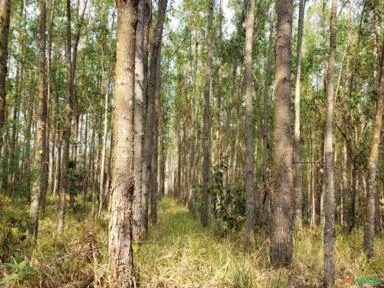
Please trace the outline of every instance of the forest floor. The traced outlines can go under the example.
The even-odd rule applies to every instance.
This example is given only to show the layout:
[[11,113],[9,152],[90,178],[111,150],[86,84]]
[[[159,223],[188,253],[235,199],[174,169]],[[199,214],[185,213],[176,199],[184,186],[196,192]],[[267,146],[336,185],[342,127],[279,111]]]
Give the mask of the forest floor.
[[[290,287],[321,287],[323,255],[321,229],[312,229],[306,228],[301,232],[295,234],[293,263],[289,269],[272,269],[268,255],[269,239],[262,233],[257,233],[255,250],[250,253],[245,252],[243,242],[243,232],[230,233],[223,237],[216,236],[212,229],[202,229],[198,219],[193,217],[184,206],[166,196],[160,203],[158,224],[152,227],[148,236],[133,247],[141,287],[273,287],[277,288]],[[89,208],[79,208],[73,214],[69,213],[66,219],[66,229],[62,237],[55,237],[56,220],[55,205],[53,201],[48,207],[46,215],[40,223],[39,240],[34,244],[32,240],[21,237],[22,233],[17,227],[24,225],[27,214],[21,209],[12,209],[13,205],[6,205],[2,212],[8,217],[8,226],[3,220],[0,227],[0,256],[8,261],[0,266],[0,287],[85,287],[93,281],[93,287],[107,287],[108,277],[107,237],[108,221],[106,217],[95,222],[84,215],[89,215]],[[336,281],[337,287],[360,287],[353,284],[355,279],[370,279],[384,276],[384,240],[383,235],[377,237],[375,245],[376,257],[368,262],[362,251],[362,231],[349,234],[338,233],[335,247]]]

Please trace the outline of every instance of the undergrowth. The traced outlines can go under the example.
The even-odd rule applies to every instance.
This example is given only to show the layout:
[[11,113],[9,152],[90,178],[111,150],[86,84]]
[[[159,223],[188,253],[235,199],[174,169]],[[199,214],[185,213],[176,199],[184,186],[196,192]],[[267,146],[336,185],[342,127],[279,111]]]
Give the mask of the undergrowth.
[[[323,266],[322,230],[306,228],[301,232],[295,234],[293,264],[287,269],[272,269],[268,254],[269,240],[263,232],[257,233],[255,249],[249,253],[243,248],[243,231],[230,233],[223,237],[216,236],[213,227],[206,229],[202,228],[198,219],[194,219],[187,209],[170,198],[164,197],[159,205],[159,223],[150,229],[149,235],[134,245],[135,260],[139,276],[137,282],[143,287],[270,287],[278,288],[291,287],[321,287]],[[78,207],[74,213],[67,211],[65,234],[56,236],[56,199],[49,202],[46,215],[40,220],[39,239],[36,243],[26,235],[27,205],[9,203],[2,199],[2,203],[8,203],[0,209],[2,219],[0,229],[1,252],[0,273],[0,287],[85,287],[92,282],[92,287],[108,287],[108,269],[107,244],[108,220],[106,214],[98,221],[91,220],[89,207]],[[376,238],[375,247],[376,256],[368,262],[362,250],[362,230],[349,234],[337,233],[335,249],[336,287],[354,287],[349,280],[358,277],[377,275],[384,276],[384,240],[382,235]]]

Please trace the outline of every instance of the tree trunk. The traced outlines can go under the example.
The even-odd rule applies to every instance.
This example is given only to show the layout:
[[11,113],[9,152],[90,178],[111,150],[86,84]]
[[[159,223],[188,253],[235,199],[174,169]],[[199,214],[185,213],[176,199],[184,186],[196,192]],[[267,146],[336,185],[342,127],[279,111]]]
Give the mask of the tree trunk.
[[325,167],[325,184],[324,207],[325,220],[324,227],[324,283],[325,287],[334,287],[335,278],[334,257],[334,252],[335,230],[334,224],[335,201],[334,174],[334,163],[333,140],[333,124],[334,92],[334,70],[336,54],[337,21],[337,0],[332,0],[330,24],[330,48],[327,73],[327,118],[325,130],[324,145]]
[[101,88],[105,88],[104,95],[104,109],[103,130],[103,134],[101,156],[101,161],[99,179],[100,184],[99,187],[99,197],[98,218],[102,217],[101,216],[102,210],[104,206],[105,190],[104,181],[105,177],[105,173],[106,151],[106,147],[108,127],[108,121],[109,99],[109,90],[108,88],[109,84],[109,80],[105,74],[104,76],[105,86]]
[[295,97],[295,116],[294,139],[294,155],[295,175],[295,179],[294,183],[295,187],[295,225],[298,229],[302,228],[302,202],[303,197],[302,192],[302,175],[301,152],[301,146],[300,123],[300,110],[301,76],[302,46],[303,30],[304,22],[305,4],[305,0],[300,0],[299,3],[298,35],[297,44],[297,61],[296,74]]
[[263,192],[258,196],[259,203],[257,203],[259,208],[260,214],[260,220],[262,224],[270,223],[270,203],[269,170],[269,155],[270,145],[269,119],[269,115],[270,97],[269,90],[271,79],[271,70],[273,54],[273,49],[274,23],[270,24],[268,51],[267,60],[265,70],[264,82],[263,95],[263,156],[262,160],[263,170],[262,178],[263,184]]
[[273,166],[272,187],[273,191],[272,202],[272,213],[271,246],[270,254],[272,263],[277,267],[286,266],[290,264],[292,260],[293,247],[292,238],[292,192],[293,188],[292,177],[292,143],[290,109],[291,84],[290,77],[292,14],[292,2],[289,0],[278,0],[276,4],[277,24],[276,42],[275,46],[276,48],[275,99],[272,160]]
[[144,70],[144,37],[145,21],[146,21],[144,13],[145,7],[145,0],[139,0],[138,9],[138,19],[136,31],[136,39],[135,48],[136,52],[135,57],[135,87],[134,110],[134,131],[135,153],[134,157],[135,189],[135,193],[133,201],[133,238],[136,242],[143,232],[140,219],[142,215],[142,185],[143,151],[144,129],[144,97],[145,93],[144,86],[145,79]]
[[[10,0],[0,0],[0,131],[5,123],[6,115],[6,80],[7,72],[8,50],[8,38],[10,22]],[[0,142],[0,147],[1,149],[2,142]],[[3,134],[1,132],[0,136]]]
[[66,193],[69,192],[69,179],[68,175],[69,171],[68,167],[69,161],[69,151],[70,147],[71,127],[73,107],[73,88],[72,75],[73,69],[71,51],[71,40],[72,36],[71,29],[71,1],[67,0],[66,8],[67,10],[66,52],[67,78],[67,83],[65,115],[65,120],[62,139],[63,143],[63,151],[61,172],[62,178],[60,190],[59,201],[58,219],[57,232],[62,235],[64,228],[65,206],[66,198]]
[[117,10],[117,38],[116,55],[115,78],[115,107],[113,113],[112,143],[111,190],[111,209],[109,239],[109,266],[112,282],[112,287],[129,287],[133,286],[134,276],[134,268],[132,246],[132,205],[134,194],[134,176],[133,165],[134,161],[133,102],[134,98],[135,56],[135,44],[137,17],[137,1],[133,1],[116,0]]
[[256,191],[254,175],[254,136],[253,105],[252,88],[253,84],[252,81],[253,77],[252,68],[252,55],[253,35],[255,16],[255,0],[249,0],[248,2],[246,24],[246,31],[245,46],[244,59],[245,67],[244,78],[246,109],[246,173],[245,177],[246,189],[246,215],[245,224],[246,234],[245,243],[246,247],[253,248],[255,242],[254,238],[255,222]]
[[364,237],[364,248],[365,252],[369,258],[374,256],[374,247],[375,225],[375,210],[377,206],[375,204],[377,197],[377,166],[378,162],[380,138],[382,123],[383,105],[384,83],[384,45],[382,51],[381,63],[378,66],[379,80],[376,89],[376,110],[371,142],[370,155],[368,165],[368,172],[369,174],[368,183],[367,200],[366,207]]
[[212,77],[213,55],[213,31],[212,27],[213,23],[213,18],[214,0],[209,0],[208,23],[207,29],[208,33],[208,49],[205,80],[204,97],[204,113],[203,117],[204,121],[203,134],[203,158],[202,181],[202,201],[201,206],[200,217],[201,223],[203,227],[207,227],[209,224],[209,207],[210,185],[210,171],[211,157],[210,153],[211,145],[211,114],[210,107],[211,87]]
[[46,28],[46,0],[39,0],[40,17],[39,24],[40,25],[39,32],[40,41],[39,54],[39,96],[38,107],[36,115],[35,146],[34,146],[33,173],[33,177],[34,177],[31,194],[30,217],[30,232],[36,239],[38,234],[38,227],[39,205],[41,196],[45,194],[44,188],[47,188],[44,184],[48,175],[45,172],[45,163],[47,151],[46,147],[47,125],[47,97],[46,74],[46,57],[45,53],[46,47],[46,38],[45,34]]

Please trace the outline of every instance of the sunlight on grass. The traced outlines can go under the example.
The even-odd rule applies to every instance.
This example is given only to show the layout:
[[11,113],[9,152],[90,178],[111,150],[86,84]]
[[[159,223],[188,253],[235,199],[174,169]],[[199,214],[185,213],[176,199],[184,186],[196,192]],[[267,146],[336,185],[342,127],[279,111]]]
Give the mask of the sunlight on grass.
[[[243,231],[219,238],[213,233],[213,229],[203,229],[198,219],[194,219],[186,208],[171,198],[165,196],[159,204],[159,223],[151,227],[149,235],[138,243],[135,258],[139,276],[137,280],[144,287],[232,287],[236,288],[259,287],[283,288],[288,287],[321,287],[323,268],[323,232],[320,226],[314,229],[307,228],[295,234],[293,263],[289,269],[272,269],[268,257],[269,241],[264,232],[256,232],[255,249],[250,253],[245,252],[243,244]],[[28,238],[13,244],[13,254],[1,269],[3,273],[0,287],[73,287],[84,281],[94,281],[94,287],[108,287],[109,276],[108,263],[108,220],[107,213],[98,221],[94,222],[89,215],[89,207],[81,207],[74,213],[67,213],[65,234],[57,238],[55,233],[57,220],[56,209],[56,201],[50,201],[46,216],[41,219],[39,241],[35,244]],[[350,234],[338,233],[335,247],[336,287],[356,287],[349,285],[344,285],[345,279],[377,275],[382,277],[384,273],[384,240],[382,235],[377,237],[375,243],[376,257],[368,261],[362,250],[363,232],[359,230]],[[19,217],[19,211],[6,211],[13,217]],[[11,237],[19,237],[20,232]]]
[[[204,230],[197,219],[193,219],[186,208],[178,204],[173,199],[165,197],[160,204],[159,223],[153,227],[147,238],[141,241],[136,257],[140,276],[140,281],[143,287],[319,287],[322,281],[323,261],[323,244],[321,228],[311,230],[307,229],[295,235],[294,258],[292,266],[288,269],[270,269],[268,254],[269,241],[264,235],[258,234],[256,241],[256,249],[251,253],[245,253],[242,240],[243,236],[242,231],[237,235],[229,235],[225,238],[216,238],[212,231]],[[362,232],[357,232],[350,235],[341,234],[337,239],[335,248],[337,276],[338,285],[341,286],[345,277],[350,276],[383,275],[383,239],[379,238],[376,245],[377,257],[368,262],[362,251]]]

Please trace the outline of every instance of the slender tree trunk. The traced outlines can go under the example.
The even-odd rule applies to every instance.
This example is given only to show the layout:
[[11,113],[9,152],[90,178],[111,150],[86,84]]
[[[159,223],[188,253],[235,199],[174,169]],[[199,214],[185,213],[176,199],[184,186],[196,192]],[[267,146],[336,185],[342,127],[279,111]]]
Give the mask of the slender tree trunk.
[[57,148],[55,163],[56,163],[55,168],[54,176],[53,189],[53,196],[54,196],[59,193],[60,190],[61,192],[61,182],[62,176],[61,178],[62,150],[62,139],[60,135],[60,131],[56,132],[56,150]]
[[105,193],[104,184],[105,174],[106,150],[106,146],[108,125],[108,121],[109,99],[109,88],[108,90],[109,83],[108,78],[105,74],[104,76],[105,86],[101,88],[105,88],[104,101],[104,112],[103,129],[101,157],[100,173],[99,178],[99,197],[98,218],[102,217],[101,216],[102,211],[104,204]]
[[334,287],[335,278],[334,257],[334,252],[335,230],[334,224],[335,200],[334,175],[334,163],[333,140],[333,130],[334,86],[334,70],[336,54],[337,21],[337,0],[332,0],[330,24],[330,48],[327,73],[327,118],[325,130],[324,146],[325,166],[325,184],[324,207],[325,220],[324,229],[324,283],[325,287]]
[[211,147],[211,114],[210,103],[211,91],[212,77],[213,55],[213,29],[212,31],[213,18],[214,0],[209,0],[208,23],[207,29],[208,33],[208,51],[206,69],[204,95],[204,113],[203,117],[204,121],[203,134],[203,158],[202,181],[202,201],[201,206],[200,217],[201,223],[203,227],[207,227],[209,224],[209,207],[210,185],[210,175],[211,155],[210,151]]
[[47,176],[45,172],[45,163],[47,151],[46,152],[47,118],[47,97],[46,74],[46,38],[45,34],[46,30],[46,0],[39,0],[40,18],[40,22],[39,35],[40,39],[39,56],[39,96],[38,107],[36,115],[35,146],[34,145],[33,177],[34,177],[31,194],[30,217],[30,232],[36,239],[38,235],[38,222],[40,197],[45,193],[44,188],[47,188],[44,184]]
[[246,247],[253,248],[255,242],[254,237],[255,228],[256,194],[256,188],[254,176],[254,136],[253,105],[252,88],[253,84],[252,81],[253,77],[252,68],[252,54],[254,22],[255,22],[255,0],[249,0],[247,9],[246,28],[245,48],[244,59],[245,67],[244,78],[246,109],[246,173],[245,177],[246,189],[246,217],[245,222],[246,234],[245,243]]
[[[0,0],[0,156],[6,157],[5,141],[3,128],[6,121],[6,81],[7,73],[8,51],[8,38],[10,22],[10,0]],[[7,180],[7,176],[8,172],[6,163],[7,159],[2,159],[3,164],[1,168],[3,176],[1,185],[0,190],[3,190],[5,194],[8,189]],[[1,151],[3,153],[1,156]]]
[[153,133],[152,170],[152,177],[151,181],[152,185],[150,192],[151,213],[150,214],[152,224],[157,223],[157,205],[158,183],[158,127],[158,120],[160,108],[160,99],[161,77],[161,69],[160,65],[161,61],[161,49],[163,28],[165,19],[165,14],[167,6],[167,0],[161,0],[158,4],[158,18],[155,30],[155,36],[153,40],[153,45],[151,51],[150,76],[148,87],[148,99],[153,96],[154,100],[154,122]]
[[267,61],[265,69],[264,83],[263,94],[263,159],[262,163],[263,167],[263,173],[262,177],[263,185],[263,193],[259,195],[259,201],[258,205],[260,213],[260,219],[262,223],[270,223],[270,201],[269,172],[269,153],[270,148],[269,115],[270,97],[269,90],[271,79],[271,69],[273,57],[273,52],[274,20],[270,25],[268,51]]
[[137,1],[118,0],[116,3],[118,15],[117,22],[117,39],[116,54],[115,77],[115,107],[113,113],[112,159],[111,174],[111,209],[109,237],[109,266],[112,282],[110,287],[132,287],[134,279],[134,267],[132,247],[132,205],[134,194],[134,150],[133,114],[135,63],[135,44],[137,17]]
[[271,247],[270,254],[272,263],[277,267],[290,265],[292,258],[293,249],[292,236],[292,203],[292,192],[293,188],[292,169],[292,143],[290,109],[291,84],[290,77],[292,17],[292,0],[278,0],[276,4],[277,23],[276,44],[275,43],[276,51],[275,98],[273,141],[273,152],[272,156],[273,170],[272,182],[273,180],[272,214]]
[[[0,0],[0,130],[2,129],[6,119],[6,80],[7,72],[8,50],[8,38],[10,22],[10,0]],[[0,143],[0,147],[1,149],[2,141]],[[1,137],[2,133],[0,135],[0,141],[1,141]]]
[[66,52],[67,78],[67,83],[65,115],[65,120],[62,139],[63,143],[62,167],[61,168],[62,181],[60,189],[59,202],[58,219],[57,232],[62,235],[64,228],[64,223],[66,199],[66,193],[69,192],[69,179],[68,175],[69,171],[68,167],[69,161],[70,138],[71,136],[71,127],[73,108],[73,88],[72,75],[73,69],[71,51],[72,44],[71,19],[71,1],[67,0],[66,8],[67,10]]
[[368,171],[369,175],[368,182],[367,201],[366,206],[364,234],[364,250],[368,257],[373,257],[374,255],[375,220],[375,211],[376,207],[375,202],[377,198],[377,172],[381,129],[382,127],[383,102],[384,86],[384,45],[382,51],[381,63],[378,67],[379,79],[376,90],[376,111],[374,121],[374,125],[371,142],[370,155],[368,165]]
[[135,187],[135,193],[133,201],[133,238],[135,242],[142,234],[141,218],[142,214],[142,175],[144,128],[144,97],[145,93],[144,86],[145,77],[144,72],[144,44],[145,14],[145,0],[139,0],[138,9],[138,19],[136,31],[136,39],[135,48],[136,52],[135,57],[135,87],[134,110],[134,130],[135,152],[134,159]]
[[152,149],[154,141],[153,137],[154,121],[154,107],[155,101],[154,96],[155,82],[154,75],[156,72],[156,64],[153,60],[153,47],[151,50],[152,55],[151,61],[149,67],[149,73],[147,89],[146,94],[147,103],[146,104],[145,129],[144,138],[143,153],[144,155],[143,159],[142,176],[142,191],[141,189],[142,197],[142,216],[141,221],[142,231],[145,235],[148,231],[148,217],[149,197],[151,189],[151,180],[153,176],[152,157]]
[[294,139],[294,149],[295,181],[294,180],[295,190],[295,225],[298,229],[302,229],[302,206],[303,202],[302,187],[302,175],[301,152],[301,146],[300,123],[300,112],[301,74],[302,48],[302,44],[304,20],[305,4],[305,0],[300,0],[299,5],[298,33],[297,48],[296,82],[295,89],[295,116]]

